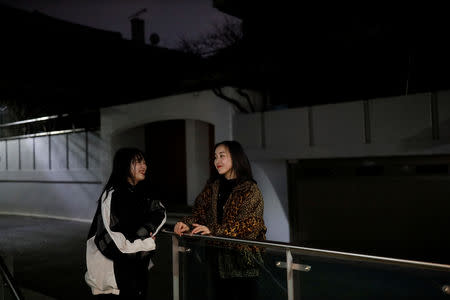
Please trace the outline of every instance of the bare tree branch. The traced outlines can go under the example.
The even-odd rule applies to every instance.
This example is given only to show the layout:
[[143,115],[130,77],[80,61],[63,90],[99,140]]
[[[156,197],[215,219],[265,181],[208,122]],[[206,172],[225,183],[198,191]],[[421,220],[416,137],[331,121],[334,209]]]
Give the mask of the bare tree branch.
[[240,22],[235,21],[230,18],[225,18],[224,24],[214,24],[214,30],[210,33],[203,35],[196,39],[192,40],[193,39],[180,38],[178,49],[184,52],[202,56],[207,56],[214,53],[219,50],[235,45],[241,41],[243,36]]

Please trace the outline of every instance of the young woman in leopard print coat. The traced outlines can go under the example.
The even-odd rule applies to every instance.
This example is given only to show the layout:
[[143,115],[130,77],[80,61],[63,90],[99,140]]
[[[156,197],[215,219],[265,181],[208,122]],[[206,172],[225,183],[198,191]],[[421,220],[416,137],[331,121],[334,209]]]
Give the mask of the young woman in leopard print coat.
[[[196,199],[193,210],[192,216],[186,217],[175,225],[174,231],[180,235],[187,233],[218,236],[254,240],[265,240],[266,228],[264,224],[263,215],[264,204],[262,195],[253,177],[249,161],[240,144],[235,141],[224,141],[215,146],[215,156],[214,163],[215,171],[203,190]],[[259,274],[259,265],[262,261],[261,253],[259,248],[229,243],[221,245],[221,249],[214,252],[215,258],[211,263],[216,280],[215,286],[217,299],[233,299],[241,298],[250,299],[255,297],[256,283],[255,279]]]

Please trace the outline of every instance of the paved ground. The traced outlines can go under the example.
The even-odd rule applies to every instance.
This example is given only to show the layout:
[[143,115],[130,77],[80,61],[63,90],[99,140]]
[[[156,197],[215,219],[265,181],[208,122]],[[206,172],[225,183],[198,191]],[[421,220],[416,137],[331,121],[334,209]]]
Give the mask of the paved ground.
[[23,287],[57,299],[90,299],[90,293],[83,281],[83,276],[85,269],[84,243],[89,224],[85,223],[29,217],[0,215],[0,250],[13,258],[13,273],[18,284]]

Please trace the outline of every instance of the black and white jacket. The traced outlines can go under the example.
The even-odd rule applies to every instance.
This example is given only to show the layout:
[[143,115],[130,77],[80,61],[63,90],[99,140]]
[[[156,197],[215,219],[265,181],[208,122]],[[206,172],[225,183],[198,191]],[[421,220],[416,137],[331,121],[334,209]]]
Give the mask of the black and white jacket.
[[164,224],[166,220],[166,214],[165,209],[159,201],[152,200],[133,186],[125,185],[120,187],[106,191],[101,196],[88,236],[86,248],[86,257],[87,271],[85,275],[85,280],[90,287],[94,295],[103,294],[139,295],[143,293],[146,287],[146,274],[152,263],[151,261],[152,251],[157,247],[150,234],[155,236]]

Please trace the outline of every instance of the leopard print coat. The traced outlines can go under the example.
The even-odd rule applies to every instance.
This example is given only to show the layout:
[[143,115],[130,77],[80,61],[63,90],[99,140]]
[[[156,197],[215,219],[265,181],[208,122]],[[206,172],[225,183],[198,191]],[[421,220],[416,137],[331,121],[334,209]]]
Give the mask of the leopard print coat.
[[[219,179],[211,183],[207,184],[203,190],[196,199],[193,210],[193,214],[189,217],[185,217],[182,221],[191,228],[193,223],[197,223],[207,226],[210,230],[212,235],[219,236],[262,241],[265,240],[265,234],[267,230],[263,218],[263,214],[264,204],[262,195],[256,183],[252,181],[245,181],[235,186],[232,191],[224,206],[222,224],[217,224],[217,204],[219,185]],[[261,249],[257,247],[246,246],[233,244],[221,244],[222,251],[218,253],[219,272],[222,278],[258,276],[258,264],[262,263]]]

